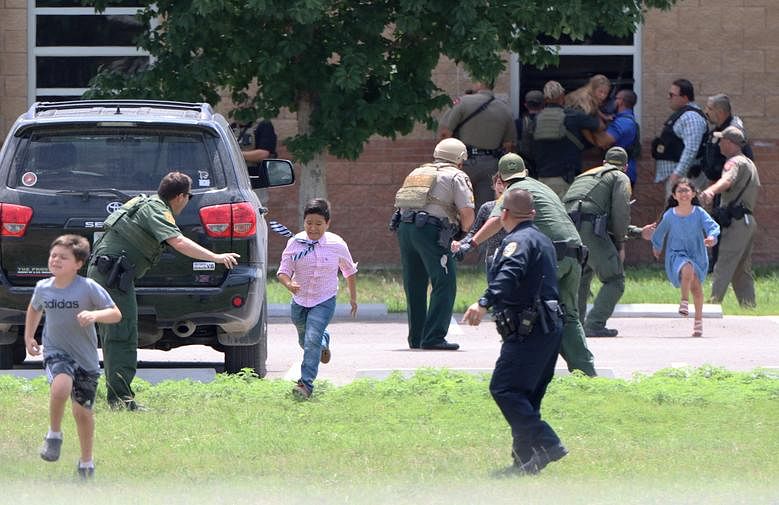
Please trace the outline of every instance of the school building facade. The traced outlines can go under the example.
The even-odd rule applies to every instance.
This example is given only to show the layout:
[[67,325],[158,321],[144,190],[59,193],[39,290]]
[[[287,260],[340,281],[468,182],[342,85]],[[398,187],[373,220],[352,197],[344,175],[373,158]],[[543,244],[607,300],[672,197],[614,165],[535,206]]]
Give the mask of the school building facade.
[[[598,32],[581,44],[560,40],[560,66],[542,71],[524,65],[515,57],[507,56],[507,69],[496,82],[496,95],[508,102],[518,116],[522,97],[527,90],[539,88],[547,79],[558,79],[570,92],[594,74],[603,72],[618,88],[632,87],[640,97],[636,109],[644,145],[634,197],[632,223],[641,225],[657,219],[665,205],[662,185],[653,183],[654,164],[649,155],[649,144],[670,113],[667,96],[672,80],[684,77],[694,83],[697,102],[702,106],[710,94],[725,93],[730,96],[735,114],[743,118],[754,152],[762,184],[755,216],[759,224],[753,259],[755,263],[779,263],[779,220],[775,219],[779,197],[779,34],[779,3],[775,0],[682,0],[668,12],[650,11],[635,36],[618,38]],[[16,117],[36,101],[77,98],[101,64],[131,71],[149,60],[132,45],[133,35],[141,28],[133,18],[133,0],[115,1],[102,17],[78,1],[30,0],[0,0],[0,135],[5,136]],[[363,266],[399,266],[398,243],[387,227],[397,189],[410,169],[430,159],[438,136],[420,126],[408,135],[394,141],[376,137],[366,144],[363,154],[353,162],[327,156],[327,192],[333,206],[333,231],[345,237],[356,260]],[[268,203],[271,217],[296,229],[300,204],[296,187],[271,190]],[[436,83],[453,98],[466,92],[470,84],[466,72],[443,58],[436,70]],[[628,245],[628,263],[653,262],[648,242],[634,241]],[[273,121],[281,140],[297,132],[296,116],[286,113]],[[272,236],[268,247],[272,264],[278,258],[285,240]],[[589,164],[598,164],[599,152],[587,152]],[[288,155],[280,144],[280,156]]]

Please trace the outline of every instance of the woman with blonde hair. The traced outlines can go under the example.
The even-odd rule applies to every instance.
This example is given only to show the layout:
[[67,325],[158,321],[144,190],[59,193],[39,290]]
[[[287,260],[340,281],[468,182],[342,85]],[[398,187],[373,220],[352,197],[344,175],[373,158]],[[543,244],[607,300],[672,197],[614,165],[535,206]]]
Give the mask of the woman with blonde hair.
[[612,118],[601,112],[600,108],[605,102],[609,95],[611,88],[611,84],[608,78],[601,74],[596,74],[590,78],[587,84],[566,95],[565,106],[581,110],[587,114],[593,116],[598,117],[606,123]]

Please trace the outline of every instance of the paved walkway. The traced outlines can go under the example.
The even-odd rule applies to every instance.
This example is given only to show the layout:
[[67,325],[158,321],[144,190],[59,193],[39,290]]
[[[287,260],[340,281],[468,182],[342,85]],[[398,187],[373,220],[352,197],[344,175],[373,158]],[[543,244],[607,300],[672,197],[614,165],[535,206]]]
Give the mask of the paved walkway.
[[[590,338],[587,343],[595,357],[596,368],[603,377],[632,378],[636,373],[648,374],[670,367],[713,365],[736,371],[746,371],[761,367],[777,370],[779,376],[779,316],[759,317],[723,316],[717,305],[706,307],[703,338],[691,338],[692,318],[683,318],[676,314],[676,305],[621,305],[608,325],[620,330],[617,338]],[[423,367],[447,368],[478,373],[491,372],[501,347],[493,324],[488,321],[477,327],[459,325],[460,314],[453,317],[448,339],[461,345],[461,350],[454,352],[409,350],[406,341],[407,327],[405,314],[387,314],[384,306],[361,306],[356,320],[349,318],[347,306],[341,307],[331,325],[333,359],[329,364],[320,366],[319,377],[336,384],[345,384],[355,379],[366,377],[382,379],[395,370],[407,375]],[[190,346],[168,351],[139,351],[141,367],[138,376],[151,382],[184,378],[206,382],[213,379],[223,360],[222,354],[202,346]],[[271,311],[269,334],[268,378],[297,380],[302,354],[294,327],[287,317]],[[25,368],[0,372],[26,376],[40,375],[42,370],[29,360]],[[559,359],[556,374],[568,373],[564,361]],[[179,369],[171,368],[171,361],[177,362]]]

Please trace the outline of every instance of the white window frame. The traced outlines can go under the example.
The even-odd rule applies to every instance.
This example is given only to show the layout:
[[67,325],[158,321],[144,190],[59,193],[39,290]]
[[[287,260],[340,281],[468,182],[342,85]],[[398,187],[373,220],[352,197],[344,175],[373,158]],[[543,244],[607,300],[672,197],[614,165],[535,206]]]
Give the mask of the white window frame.
[[35,102],[38,95],[55,95],[70,96],[83,94],[89,88],[41,88],[37,86],[37,57],[44,57],[109,56],[123,57],[128,56],[150,56],[148,52],[133,46],[36,46],[37,15],[57,15],[61,16],[70,15],[87,15],[91,16],[100,15],[134,15],[141,11],[141,7],[107,7],[103,13],[99,14],[92,7],[36,7],[36,0],[28,0],[28,83],[27,98],[28,106]]
[[[633,77],[634,81],[633,90],[639,98],[634,108],[636,119],[640,125],[641,109],[642,83],[642,31],[643,25],[640,24],[633,36],[633,45],[559,45],[559,55],[564,56],[623,56],[628,55],[633,57]],[[520,87],[520,77],[521,67],[519,58],[516,53],[511,53],[509,62],[510,78],[510,104],[514,115],[519,113],[521,104]]]

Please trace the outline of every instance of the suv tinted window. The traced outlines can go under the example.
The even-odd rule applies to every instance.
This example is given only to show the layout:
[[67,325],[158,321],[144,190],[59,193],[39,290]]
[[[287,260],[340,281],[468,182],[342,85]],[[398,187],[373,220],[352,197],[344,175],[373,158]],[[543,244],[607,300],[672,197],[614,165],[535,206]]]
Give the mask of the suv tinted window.
[[54,190],[108,187],[120,190],[154,190],[164,175],[174,170],[186,173],[193,179],[193,189],[220,188],[225,186],[224,172],[216,138],[198,129],[190,131],[158,129],[118,128],[81,129],[77,132],[64,130],[30,132],[16,152],[7,183],[9,187]]

